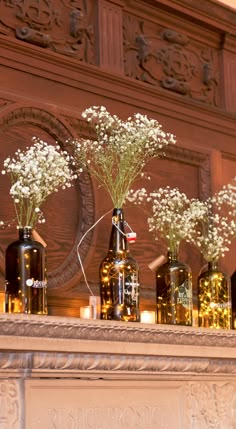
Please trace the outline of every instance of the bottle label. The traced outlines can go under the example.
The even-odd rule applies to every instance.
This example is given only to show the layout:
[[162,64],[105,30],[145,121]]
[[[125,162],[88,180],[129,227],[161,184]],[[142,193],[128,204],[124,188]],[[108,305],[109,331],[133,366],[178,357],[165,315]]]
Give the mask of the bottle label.
[[47,281],[43,280],[36,280],[32,279],[28,279],[26,280],[26,284],[28,287],[39,288],[45,288],[47,285]]
[[226,309],[230,307],[231,305],[231,303],[229,302],[223,302],[219,303],[211,302],[209,305],[210,308],[213,309]]
[[177,304],[179,304],[185,307],[186,308],[192,308],[192,282],[187,279],[179,286],[178,291]]
[[131,278],[126,280],[125,283],[125,289],[124,293],[131,298],[132,302],[136,302],[137,304],[139,297],[139,286],[138,277],[135,273]]

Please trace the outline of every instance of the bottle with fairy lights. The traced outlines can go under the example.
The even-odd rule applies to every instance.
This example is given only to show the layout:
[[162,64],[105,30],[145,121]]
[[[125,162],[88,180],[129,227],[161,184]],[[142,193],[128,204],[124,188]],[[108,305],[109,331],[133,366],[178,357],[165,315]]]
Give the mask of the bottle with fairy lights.
[[19,239],[13,242],[7,247],[5,257],[5,309],[6,313],[20,313],[44,315],[47,314],[47,285],[45,259],[45,247],[39,242],[32,239],[32,227],[24,227],[19,229]]
[[139,297],[139,268],[137,263],[130,253],[127,235],[125,231],[124,209],[114,208],[112,218],[112,228],[108,253],[101,263],[99,271],[100,281],[101,311],[101,318],[107,320],[129,321],[140,322]]
[[167,251],[167,261],[156,269],[156,295],[157,317],[157,324],[164,324],[190,326],[192,325],[192,307],[193,303],[192,296],[192,272],[190,268],[186,263],[179,261],[177,248]]
[[202,327],[216,329],[231,329],[231,301],[230,282],[228,276],[220,270],[219,265],[217,260],[212,260],[207,264],[198,277],[198,323],[199,327]]

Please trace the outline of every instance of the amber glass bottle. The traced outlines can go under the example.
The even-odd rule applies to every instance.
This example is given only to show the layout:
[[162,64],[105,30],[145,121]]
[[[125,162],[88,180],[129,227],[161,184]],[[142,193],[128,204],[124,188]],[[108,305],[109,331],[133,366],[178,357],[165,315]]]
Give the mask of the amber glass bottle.
[[203,327],[217,329],[231,329],[231,297],[229,280],[226,274],[219,269],[218,261],[210,261],[205,269],[201,273],[198,278],[198,323],[199,327]]
[[163,324],[182,325],[192,326],[192,273],[190,267],[186,264],[178,260],[178,252],[176,251],[171,252],[169,251],[167,255],[168,260],[156,270],[156,289],[157,311],[157,323]]
[[36,241],[32,240],[32,229],[29,227],[19,228],[19,240],[13,242],[7,247],[5,257],[5,276],[6,280],[5,285],[5,311],[8,313],[17,313],[38,314],[47,315],[47,289],[45,258],[45,249],[43,245]]
[[100,265],[100,284],[101,306],[101,318],[110,320],[131,321],[137,322],[140,320],[139,301],[139,270],[137,262],[131,257],[125,232],[125,226],[123,209],[115,208],[113,212],[113,222],[110,240],[109,250],[106,256]]
[[232,311],[232,329],[236,329],[236,270],[235,270],[231,277],[231,293]]

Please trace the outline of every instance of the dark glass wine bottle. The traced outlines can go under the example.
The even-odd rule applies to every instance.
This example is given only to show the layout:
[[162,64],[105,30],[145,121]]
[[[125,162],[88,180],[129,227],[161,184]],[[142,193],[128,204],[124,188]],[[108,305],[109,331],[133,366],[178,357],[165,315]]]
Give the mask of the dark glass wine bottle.
[[136,322],[140,321],[139,300],[139,270],[137,262],[131,257],[125,232],[125,225],[123,209],[115,208],[113,211],[113,222],[110,240],[109,250],[107,255],[101,263],[99,272],[100,276],[101,313],[101,319],[111,320],[130,321]]
[[228,276],[219,269],[218,261],[210,261],[200,274],[198,278],[198,323],[199,327],[218,329],[230,329],[231,325],[231,302],[229,282]]
[[235,270],[231,277],[231,300],[232,306],[231,304],[232,312],[232,329],[236,329],[236,270]]
[[29,227],[19,228],[19,239],[10,244],[6,249],[5,260],[5,311],[8,313],[22,313],[43,315],[47,314],[47,285],[45,259],[45,247],[39,242],[32,240],[32,229]]
[[178,260],[178,251],[169,252],[167,254],[168,260],[156,270],[156,287],[157,323],[162,324],[182,325],[191,326],[192,324],[192,273],[190,267],[186,264]]

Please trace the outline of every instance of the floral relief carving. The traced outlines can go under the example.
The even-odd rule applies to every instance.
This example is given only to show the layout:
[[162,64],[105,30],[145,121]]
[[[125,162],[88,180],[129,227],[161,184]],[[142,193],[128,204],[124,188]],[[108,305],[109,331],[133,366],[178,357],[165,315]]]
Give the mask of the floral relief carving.
[[90,0],[78,0],[76,3],[71,0],[67,3],[60,0],[44,0],[40,1],[22,0],[9,0],[3,2],[2,8],[4,9],[2,15],[4,19],[0,18],[0,33],[6,34],[14,36],[23,41],[31,44],[50,49],[63,55],[71,56],[81,61],[89,63],[95,63],[95,59],[94,12],[93,2]]
[[186,387],[187,406],[189,427],[200,429],[236,429],[236,387],[235,383],[213,383],[207,382],[205,383],[189,383]]
[[125,71],[126,75],[145,82],[202,102],[217,106],[219,103],[218,57],[216,51],[207,46],[195,42],[185,35],[171,29],[162,29],[162,31],[160,26],[154,33],[152,29],[149,29],[148,24],[128,15],[124,15],[124,41],[125,63]]
[[20,391],[18,382],[14,380],[1,380],[0,383],[0,425],[2,429],[16,429],[20,428],[20,423],[22,410],[20,404]]

